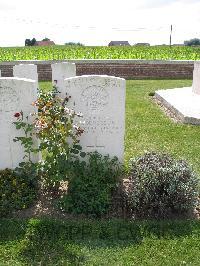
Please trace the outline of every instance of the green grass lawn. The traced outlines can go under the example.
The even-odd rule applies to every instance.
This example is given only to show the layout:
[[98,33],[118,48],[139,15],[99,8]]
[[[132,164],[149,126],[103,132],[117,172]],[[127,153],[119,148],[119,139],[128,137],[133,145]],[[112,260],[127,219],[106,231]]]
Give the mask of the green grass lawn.
[[157,150],[167,152],[179,158],[183,158],[190,162],[200,173],[200,151],[199,153],[200,145],[200,127],[198,126],[178,124],[174,122],[164,114],[160,107],[155,104],[148,95],[151,92],[159,89],[174,88],[178,87],[191,86],[192,82],[188,80],[150,80],[142,81],[135,80],[137,81],[127,81],[126,115],[126,128],[125,151],[126,162],[128,162],[129,158],[140,154],[147,150]]
[[146,222],[108,221],[67,221],[45,220],[5,220],[0,220],[0,265],[92,265],[115,265],[119,266],[130,265],[199,265],[200,257],[200,222],[196,221],[168,221],[158,222],[152,221]]
[[[87,220],[73,221],[60,221],[39,219],[35,220],[18,220],[0,219],[0,266],[5,265],[113,265],[121,266],[132,265],[200,265],[200,221],[192,221],[188,220],[182,221],[122,221],[118,220],[112,221],[91,221]],[[128,165],[129,158],[143,153],[147,150],[155,150],[167,152],[178,158],[186,158],[200,174],[200,168],[199,164],[200,158],[200,127],[196,126],[176,124],[168,118],[152,100],[148,93],[160,89],[190,86],[191,80],[135,80],[127,81],[126,118],[125,160]],[[42,88],[50,88],[50,82],[39,83]]]

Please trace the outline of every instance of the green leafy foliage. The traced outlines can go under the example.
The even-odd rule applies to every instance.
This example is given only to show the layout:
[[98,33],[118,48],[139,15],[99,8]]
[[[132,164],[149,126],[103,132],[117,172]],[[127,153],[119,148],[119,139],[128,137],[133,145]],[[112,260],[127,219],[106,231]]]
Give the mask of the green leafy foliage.
[[31,41],[31,39],[26,39],[25,42],[25,46],[34,46],[36,42],[36,40],[34,37]]
[[[35,167],[31,160],[31,154],[34,152],[43,152],[44,158],[37,166],[40,173],[44,179],[47,186],[51,186],[66,178],[67,173],[71,167],[71,161],[78,158],[78,156],[84,157],[85,153],[81,152],[82,148],[79,144],[79,136],[85,131],[80,127],[78,118],[82,117],[82,113],[77,113],[72,109],[67,106],[71,97],[67,96],[63,99],[58,96],[58,91],[55,86],[53,89],[47,92],[39,91],[37,102],[31,103],[37,108],[38,112],[31,114],[32,118],[32,123],[27,116],[25,121],[23,116],[23,112],[17,113],[14,115],[17,120],[14,124],[18,130],[23,130],[23,136],[16,137],[14,141],[20,141],[24,148],[25,155],[29,160],[30,163]],[[37,138],[40,142],[38,149],[34,148],[34,144],[33,137]]]
[[141,157],[134,159],[130,161],[131,172],[129,188],[126,190],[129,204],[132,210],[137,216],[164,217],[175,214],[183,214],[193,210],[197,206],[199,194],[198,188],[199,182],[198,178],[191,169],[186,162],[181,160],[177,161],[166,154],[162,154],[154,152],[150,152]]
[[33,124],[29,123],[29,119],[28,115],[24,120],[23,112],[22,111],[18,113],[15,113],[14,115],[17,119],[17,121],[13,122],[17,130],[23,130],[24,135],[16,137],[12,140],[15,142],[16,142],[20,141],[22,146],[23,144],[25,156],[24,154],[24,159],[27,159],[30,163],[31,161],[31,154],[39,152],[39,151],[35,146],[34,148],[34,143],[33,138],[35,133]]
[[46,179],[47,183],[51,183],[58,182],[66,179],[67,173],[71,167],[71,161],[77,159],[79,154],[81,153],[82,148],[79,144],[79,138],[84,130],[80,126],[80,118],[83,114],[75,112],[76,111],[68,107],[68,103],[70,100],[71,96],[67,96],[63,99],[58,96],[58,92],[56,86],[53,91],[47,92],[40,91],[38,99],[35,104],[38,109],[38,113],[35,118],[35,126],[37,130],[37,136],[40,142],[40,150],[45,153],[45,157],[42,164],[42,170]]
[[43,41],[50,41],[50,39],[46,37],[43,39],[41,40]]
[[150,92],[149,95],[151,97],[155,96],[155,92]]
[[[31,46],[8,48],[0,48],[0,61],[25,60],[47,60],[86,59],[137,59],[164,60],[168,59],[179,60],[200,60],[200,47],[180,46],[181,47],[176,46],[172,47],[166,45],[164,46],[152,46],[148,47],[144,46],[114,47],[101,46],[95,47],[91,47],[79,45],[55,45],[53,46],[47,46],[43,47]],[[28,40],[26,45],[30,43],[30,40]]]
[[103,156],[96,152],[88,154],[88,162],[82,161],[75,161],[73,164],[73,170],[69,178],[69,185],[67,195],[64,196],[59,203],[60,208],[64,211],[81,214],[84,214],[92,216],[99,217],[107,213],[110,207],[111,201],[112,193],[117,186],[119,178],[122,173],[122,167],[119,163],[117,158],[115,157],[112,159],[107,156]]
[[14,210],[22,209],[26,208],[32,204],[36,197],[37,193],[37,176],[35,172],[33,167],[29,163],[25,163],[25,164],[15,170],[7,169],[0,171],[0,216],[6,216]]

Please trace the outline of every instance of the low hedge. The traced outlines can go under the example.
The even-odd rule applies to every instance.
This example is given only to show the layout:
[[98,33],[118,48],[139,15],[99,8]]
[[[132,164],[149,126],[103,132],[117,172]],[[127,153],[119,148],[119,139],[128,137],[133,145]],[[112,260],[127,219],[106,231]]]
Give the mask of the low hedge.
[[30,206],[36,198],[37,194],[37,180],[32,176],[27,174],[22,171],[17,171],[9,169],[5,169],[0,171],[0,216],[5,216],[12,212],[13,210],[17,210],[26,208]]

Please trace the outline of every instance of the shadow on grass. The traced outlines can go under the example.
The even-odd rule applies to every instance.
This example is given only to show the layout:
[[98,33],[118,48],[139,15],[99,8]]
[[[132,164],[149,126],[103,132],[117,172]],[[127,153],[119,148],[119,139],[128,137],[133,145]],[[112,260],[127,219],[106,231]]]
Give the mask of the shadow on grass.
[[26,233],[28,228],[29,224],[27,220],[8,219],[4,218],[6,219],[0,219],[0,244],[3,243],[11,241],[24,239]]
[[193,221],[189,220],[183,221],[132,221],[114,220],[104,221],[92,220],[68,221],[40,219],[22,220],[11,220],[5,219],[0,221],[0,244],[7,244],[13,241],[22,241],[21,249],[19,252],[19,259],[26,264],[31,265],[56,265],[80,265],[86,263],[90,258],[90,251],[95,252],[101,252],[101,250],[115,249],[119,250],[128,247],[138,247],[146,239],[174,239],[194,236],[200,237],[200,221]]

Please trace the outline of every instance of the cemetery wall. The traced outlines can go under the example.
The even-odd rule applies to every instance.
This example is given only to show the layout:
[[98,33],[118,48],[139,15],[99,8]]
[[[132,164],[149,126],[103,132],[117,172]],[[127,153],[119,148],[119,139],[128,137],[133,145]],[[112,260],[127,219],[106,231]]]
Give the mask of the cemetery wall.
[[194,61],[164,60],[103,60],[95,60],[90,59],[86,60],[56,60],[42,61],[38,60],[28,61],[20,61],[4,62],[0,63],[0,68],[2,77],[13,77],[13,66],[19,64],[25,63],[30,64],[36,64],[38,68],[38,72],[39,80],[50,81],[52,80],[52,75],[51,64],[62,62],[70,62],[76,64],[76,75],[109,75],[123,78],[128,79],[134,79],[159,78],[163,79],[167,78],[182,79],[192,79],[192,75],[194,66]]

